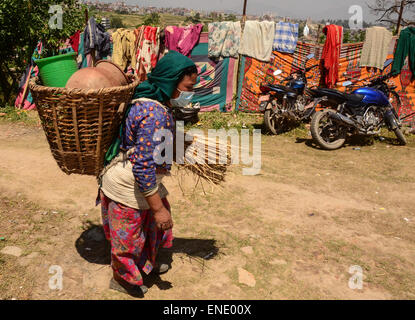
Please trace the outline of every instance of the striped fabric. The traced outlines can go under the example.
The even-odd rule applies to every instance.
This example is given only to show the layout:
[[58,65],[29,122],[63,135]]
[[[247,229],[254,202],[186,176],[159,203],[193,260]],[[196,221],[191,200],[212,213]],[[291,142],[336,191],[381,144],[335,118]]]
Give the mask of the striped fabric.
[[280,22],[276,24],[274,43],[273,49],[280,52],[290,53],[294,53],[298,42],[299,25],[286,22]]

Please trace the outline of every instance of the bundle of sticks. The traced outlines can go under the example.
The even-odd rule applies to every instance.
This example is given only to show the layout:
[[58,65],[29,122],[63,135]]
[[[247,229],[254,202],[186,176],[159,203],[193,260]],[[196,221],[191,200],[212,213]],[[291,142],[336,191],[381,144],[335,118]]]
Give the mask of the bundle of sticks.
[[193,141],[185,141],[184,144],[185,149],[184,158],[179,163],[175,157],[176,164],[177,162],[180,168],[191,172],[208,182],[217,185],[224,181],[227,171],[228,166],[231,164],[231,157],[230,146],[226,143],[218,142],[216,138],[214,139],[204,136],[193,135]]

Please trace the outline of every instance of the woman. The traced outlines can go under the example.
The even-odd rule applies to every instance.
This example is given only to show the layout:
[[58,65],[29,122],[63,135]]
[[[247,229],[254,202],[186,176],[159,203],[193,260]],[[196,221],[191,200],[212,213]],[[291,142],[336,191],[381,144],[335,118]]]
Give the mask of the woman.
[[140,296],[147,292],[148,288],[144,286],[141,271],[147,274],[151,272],[163,273],[168,271],[169,265],[157,265],[156,258],[159,247],[168,248],[172,246],[172,230],[173,225],[169,204],[166,198],[168,193],[161,181],[171,168],[169,163],[158,163],[152,154],[160,142],[153,141],[153,135],[160,130],[169,130],[174,134],[174,122],[171,108],[187,106],[193,95],[193,88],[197,80],[197,69],[194,63],[188,58],[175,51],[171,51],[158,62],[152,73],[148,75],[148,80],[137,87],[125,120],[120,131],[121,137],[111,146],[106,158],[108,164],[100,178],[101,189],[100,193],[104,231],[107,239],[111,241],[111,263],[113,270],[113,277],[110,283],[110,288],[136,296]]

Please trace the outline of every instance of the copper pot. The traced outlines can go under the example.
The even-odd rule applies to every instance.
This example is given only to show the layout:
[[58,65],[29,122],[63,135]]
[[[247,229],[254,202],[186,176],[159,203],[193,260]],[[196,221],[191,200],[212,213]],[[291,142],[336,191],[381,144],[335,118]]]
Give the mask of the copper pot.
[[101,69],[99,70],[104,70],[108,71],[111,75],[111,76],[119,85],[120,86],[127,85],[128,83],[128,79],[124,72],[122,71],[120,67],[114,63],[110,61],[106,60],[100,60],[95,64],[96,68]]
[[96,67],[89,67],[81,69],[74,73],[68,81],[65,88],[95,89],[111,87],[123,86],[128,84],[128,78],[120,68],[111,62],[103,60],[97,62]]

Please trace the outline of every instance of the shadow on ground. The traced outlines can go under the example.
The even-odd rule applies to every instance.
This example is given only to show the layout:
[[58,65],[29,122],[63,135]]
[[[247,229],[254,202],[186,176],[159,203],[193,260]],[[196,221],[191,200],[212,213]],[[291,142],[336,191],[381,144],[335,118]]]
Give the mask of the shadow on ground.
[[[341,148],[348,147],[359,147],[370,146],[374,145],[375,140],[382,143],[396,146],[401,144],[399,142],[396,138],[385,137],[383,136],[370,136],[356,135],[352,135],[347,137],[345,143]],[[307,146],[315,149],[324,150],[315,143],[312,138],[297,138],[295,143],[303,143]]]
[[[157,262],[167,264],[171,267],[173,260],[173,254],[184,254],[191,258],[196,259],[204,268],[204,261],[214,258],[220,251],[216,244],[216,240],[210,239],[197,239],[175,238],[173,242],[172,248],[159,248]],[[111,264],[111,247],[110,242],[105,239],[105,235],[101,225],[90,224],[75,242],[75,246],[80,256],[87,261],[91,263],[98,264],[107,265]],[[158,274],[150,273],[152,274],[143,276],[145,286],[151,288],[154,284],[161,290],[167,290],[173,287],[169,281],[163,281]]]

